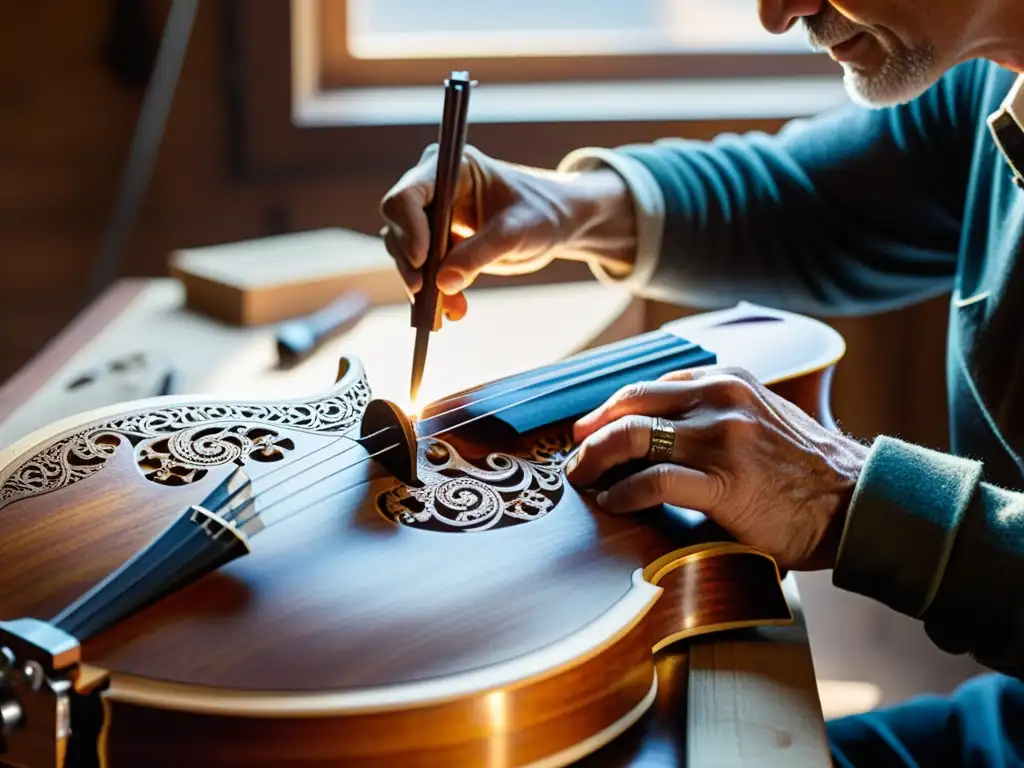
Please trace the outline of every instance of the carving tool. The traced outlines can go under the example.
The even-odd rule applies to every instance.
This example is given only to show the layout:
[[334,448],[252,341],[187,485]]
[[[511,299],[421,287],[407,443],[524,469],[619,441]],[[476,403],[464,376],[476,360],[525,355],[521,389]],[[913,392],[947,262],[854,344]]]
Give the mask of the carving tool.
[[444,109],[440,129],[434,198],[426,208],[431,224],[431,236],[427,258],[422,271],[422,288],[415,294],[412,310],[412,325],[416,330],[409,401],[416,403],[423,376],[430,334],[440,330],[442,322],[442,301],[435,283],[441,262],[447,254],[450,237],[454,199],[459,177],[463,152],[466,140],[469,95],[471,87],[476,84],[465,71],[453,71],[445,83]]
[[328,340],[351,328],[364,316],[370,305],[369,298],[361,292],[351,290],[312,314],[283,323],[277,330],[276,337],[279,365],[283,368],[290,367],[304,360]]

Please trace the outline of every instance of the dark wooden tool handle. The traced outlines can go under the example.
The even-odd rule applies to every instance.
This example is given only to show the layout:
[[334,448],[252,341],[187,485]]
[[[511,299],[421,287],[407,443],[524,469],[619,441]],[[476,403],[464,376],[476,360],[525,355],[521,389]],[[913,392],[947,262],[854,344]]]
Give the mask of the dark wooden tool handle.
[[425,209],[431,224],[431,235],[427,259],[423,267],[423,285],[415,297],[411,324],[418,329],[441,330],[441,304],[436,284],[437,273],[448,249],[454,202],[461,170],[462,158],[467,136],[467,123],[469,94],[472,82],[466,72],[454,72],[446,82],[444,106],[439,135],[434,197]]
[[348,292],[315,313],[283,324],[277,331],[277,345],[280,364],[286,366],[300,361],[317,349],[322,343],[353,326],[366,312],[370,305],[369,299],[365,294],[358,292]]

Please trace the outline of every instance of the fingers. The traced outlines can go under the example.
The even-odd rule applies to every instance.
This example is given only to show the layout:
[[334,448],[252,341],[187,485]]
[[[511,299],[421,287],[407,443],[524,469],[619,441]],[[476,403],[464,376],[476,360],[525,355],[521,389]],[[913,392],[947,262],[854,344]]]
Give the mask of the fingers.
[[[434,199],[437,168],[437,144],[431,144],[424,151],[417,165],[405,173],[381,200],[380,211],[386,225],[382,232],[388,252],[395,261],[410,294],[415,294],[423,286],[420,271],[428,258],[431,235],[431,223],[425,207]],[[439,289],[449,295],[458,294],[475,279],[476,273],[460,268],[457,254],[460,244],[473,234],[475,223],[484,208],[480,198],[487,183],[481,164],[482,154],[467,145],[454,198],[453,221],[447,257],[456,252],[455,270],[441,270],[437,280]],[[451,303],[452,312],[465,311],[465,301]],[[475,245],[470,251],[479,250]]]
[[782,424],[793,430],[799,425],[816,426],[817,422],[799,407],[771,390],[747,369],[733,366],[704,366],[696,368],[673,372],[663,375],[658,381],[688,381],[702,382],[715,388],[718,392],[717,402],[734,405],[748,404],[758,401],[769,411],[774,411],[782,418]]
[[578,444],[601,428],[627,415],[679,417],[701,406],[723,409],[745,407],[764,402],[764,397],[770,394],[753,375],[744,370],[714,366],[707,366],[671,372],[654,381],[633,383],[622,388],[596,409],[577,420],[574,426],[574,438]]
[[394,260],[397,268],[405,284],[406,291],[410,299],[422,288],[422,277],[419,271],[413,268],[407,258],[403,247],[400,243],[394,229],[386,226],[382,231],[386,249]]
[[578,420],[574,426],[574,438],[578,443],[599,429],[627,415],[634,414],[649,416],[678,416],[693,408],[699,400],[699,391],[697,387],[689,386],[684,382],[659,380],[660,381],[634,383],[622,388],[598,408]]
[[[525,203],[518,203],[489,219],[483,227],[472,236],[455,245],[449,252],[438,275],[438,286],[444,293],[451,294],[464,290],[473,283],[488,266],[502,258],[514,254],[520,258],[520,266],[510,273],[521,274],[536,271],[548,262],[542,259],[530,258],[541,253],[542,248],[523,248],[529,240],[543,240],[546,222]],[[525,250],[530,250],[536,253],[520,253]]]
[[659,377],[656,381],[667,382],[675,382],[692,381],[699,377],[705,370],[704,368],[691,368],[689,369],[683,369],[666,373]]
[[[652,420],[649,416],[628,415],[598,429],[580,444],[574,458],[565,469],[567,478],[573,485],[584,488],[592,486],[604,473],[625,462],[646,457],[650,446]],[[682,434],[677,425],[673,424],[676,432],[676,446],[672,460],[682,459]]]
[[446,318],[452,321],[457,321],[462,319],[466,315],[468,308],[468,303],[465,294],[461,293],[452,296],[441,295],[442,304],[444,312]]
[[657,464],[634,474],[619,482],[597,496],[597,504],[606,511],[615,514],[636,512],[662,504],[666,504],[707,513],[716,506],[717,491],[714,479],[698,470],[674,464]]
[[[416,271],[403,259],[396,257],[395,252],[397,247],[393,231],[385,227],[382,233],[387,250],[395,259],[396,265],[405,283],[407,294],[411,302],[422,286],[422,275]],[[468,303],[466,297],[462,292],[452,296],[440,295],[444,315],[448,320],[457,321],[465,317],[468,309]]]
[[[447,296],[457,296],[474,282],[482,272],[494,270],[503,274],[526,274],[546,266],[553,258],[560,199],[550,200],[527,184],[511,181],[482,153],[467,144],[455,196],[449,247],[436,279],[438,289]],[[386,246],[411,294],[418,292],[422,286],[421,270],[429,255],[431,223],[424,208],[433,199],[437,164],[437,148],[433,144],[424,152],[418,164],[407,172],[382,199],[380,209],[387,226],[384,236]],[[448,304],[455,315],[466,310],[462,301]]]
[[405,173],[383,198],[380,207],[380,212],[394,238],[392,255],[399,263],[404,262],[417,271],[426,260],[430,239],[430,227],[425,207],[433,197],[436,168],[436,154],[426,154],[420,163]]

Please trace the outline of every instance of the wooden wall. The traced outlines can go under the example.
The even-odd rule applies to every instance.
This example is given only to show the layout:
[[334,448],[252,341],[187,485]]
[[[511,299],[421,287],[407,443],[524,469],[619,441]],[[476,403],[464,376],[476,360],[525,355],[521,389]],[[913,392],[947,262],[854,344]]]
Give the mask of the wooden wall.
[[[106,0],[37,0],[4,4],[0,10],[0,352],[0,380],[14,372],[76,313],[114,198],[142,97],[140,88],[119,82],[104,62],[103,51],[113,3]],[[152,181],[124,256],[123,274],[162,275],[171,249],[337,224],[372,233],[378,228],[377,204],[381,196],[420,151],[423,142],[410,143],[403,150],[382,156],[372,169],[262,178],[237,175],[233,166],[237,148],[222,80],[226,53],[221,0],[205,0],[201,8]],[[941,299],[911,310],[873,318],[836,322],[851,347],[836,380],[836,411],[845,429],[867,438],[882,430],[939,447],[946,443],[942,352],[945,336],[945,302]],[[551,163],[574,146],[593,143],[611,145],[667,134],[666,126],[576,126],[557,126],[536,149],[514,141],[515,131],[485,135],[483,149],[522,162]],[[285,61],[288,53],[275,47],[264,57],[249,57],[249,70],[280,81],[282,68],[268,70],[267,60]],[[286,15],[287,0],[250,0],[238,6],[259,14]],[[689,125],[679,131],[698,138],[744,127],[734,124]],[[157,33],[168,3],[153,3]],[[652,318],[664,317],[664,307],[653,309]]]

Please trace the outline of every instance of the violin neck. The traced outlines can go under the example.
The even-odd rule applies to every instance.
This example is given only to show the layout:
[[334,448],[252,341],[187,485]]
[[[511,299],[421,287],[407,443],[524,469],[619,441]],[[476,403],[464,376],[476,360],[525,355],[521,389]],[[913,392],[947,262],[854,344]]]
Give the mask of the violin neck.
[[248,538],[237,526],[203,507],[192,505],[141,551],[51,620],[51,624],[83,643],[133,614],[249,552]]

